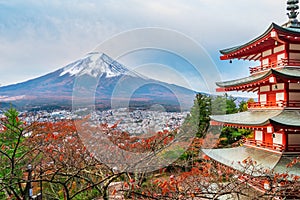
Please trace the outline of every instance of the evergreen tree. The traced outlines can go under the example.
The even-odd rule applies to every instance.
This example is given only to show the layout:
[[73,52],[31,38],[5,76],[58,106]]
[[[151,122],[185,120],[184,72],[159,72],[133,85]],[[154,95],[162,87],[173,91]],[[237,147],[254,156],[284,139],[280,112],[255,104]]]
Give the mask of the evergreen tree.
[[24,173],[26,171],[26,167],[27,163],[26,158],[27,148],[22,144],[25,139],[24,134],[24,124],[19,120],[18,116],[19,114],[16,109],[11,108],[4,113],[5,117],[4,119],[1,119],[1,125],[4,129],[4,131],[0,133],[0,182],[0,199],[4,199],[8,198],[12,196],[16,199],[24,199],[26,194],[26,190],[21,183],[26,183],[23,179]]
[[187,117],[184,123],[182,129],[186,132],[187,130],[190,134],[192,132],[196,134],[197,137],[203,137],[209,126],[209,122],[210,120],[209,116],[211,115],[211,97],[199,93],[196,96],[193,107],[191,109],[190,115]]
[[233,96],[229,96],[226,94],[225,93],[224,97],[226,100],[226,114],[233,114],[238,112],[238,109],[236,103],[236,98],[232,97]]
[[[226,94],[223,96],[218,96],[212,97],[201,94],[197,94],[194,103],[193,107],[191,109],[190,114],[186,119],[182,127],[182,131],[186,134],[195,134],[197,137],[202,138],[208,130],[210,121],[210,115],[215,115],[234,114],[234,113],[247,111],[248,107],[247,108],[248,102],[254,101],[253,99],[249,99],[247,102],[243,101],[237,106],[236,102],[236,98],[229,96]],[[228,127],[223,127],[221,131],[220,139],[222,145],[226,146],[230,145],[251,134],[251,130],[240,129]]]
[[212,99],[211,108],[213,116],[214,115],[219,115],[226,114],[226,99],[222,96],[217,96]]
[[229,95],[225,93],[224,96],[217,96],[212,99],[212,104],[211,102],[212,110],[212,114],[215,115],[232,114],[238,112],[238,109],[236,105],[236,98],[235,98],[231,96],[227,96]]

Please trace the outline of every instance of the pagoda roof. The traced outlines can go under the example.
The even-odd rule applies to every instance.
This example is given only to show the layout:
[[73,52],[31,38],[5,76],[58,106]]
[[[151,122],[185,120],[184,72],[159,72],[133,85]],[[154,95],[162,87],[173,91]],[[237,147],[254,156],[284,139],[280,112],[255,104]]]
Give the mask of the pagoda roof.
[[[278,41],[278,42],[283,44],[282,41],[287,40],[294,41],[298,41],[299,43],[300,37],[299,39],[300,33],[300,28],[286,27],[280,26],[274,23],[272,23],[264,33],[250,41],[244,44],[229,48],[221,50],[220,49],[220,53],[224,55],[222,57],[221,55],[221,60],[232,59],[237,58],[241,59],[254,60],[258,60],[261,56],[261,50],[263,49],[267,49],[267,47],[271,47],[275,46],[274,41]],[[275,31],[276,35],[272,34],[272,31]]]
[[221,82],[218,82],[215,84],[221,88],[224,88],[230,90],[235,90],[239,89],[235,87],[247,86],[250,87],[249,85],[256,83],[267,81],[270,76],[281,77],[287,79],[293,79],[300,80],[300,68],[294,67],[284,67],[286,68],[276,69],[269,69],[268,71],[257,74],[254,74],[248,77],[243,78],[239,79]]
[[275,123],[283,126],[287,126],[300,127],[300,110],[291,110],[285,109],[287,110],[254,110],[237,113],[233,114],[219,115],[214,115],[210,116],[211,120],[222,123],[233,125],[242,126],[246,127],[247,126],[264,126],[271,123],[271,124]]
[[296,126],[300,127],[300,110],[284,110],[283,112],[276,116],[271,118],[270,121],[272,123],[274,123],[286,126],[291,126],[296,127]]
[[288,156],[264,150],[246,146],[241,147],[232,148],[214,149],[202,149],[202,152],[211,158],[227,166],[240,171],[245,172],[254,176],[264,175],[257,172],[256,170],[254,171],[247,169],[246,171],[242,164],[244,160],[251,159],[257,163],[257,169],[265,169],[274,170],[275,173],[288,173],[289,175],[300,176],[300,164],[298,163],[289,168],[285,167],[297,156]]
[[242,125],[247,126],[247,125],[254,126],[261,126],[269,124],[269,119],[278,115],[283,111],[281,110],[254,110],[252,111],[247,111],[233,114],[219,115],[214,115],[210,116],[211,120],[223,123],[238,125]]

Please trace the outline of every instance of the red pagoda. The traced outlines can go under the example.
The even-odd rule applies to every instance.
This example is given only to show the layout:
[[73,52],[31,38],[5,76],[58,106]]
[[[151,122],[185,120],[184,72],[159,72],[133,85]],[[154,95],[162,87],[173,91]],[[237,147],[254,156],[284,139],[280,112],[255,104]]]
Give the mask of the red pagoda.
[[203,149],[204,153],[211,158],[216,161],[237,170],[241,167],[238,163],[250,157],[257,162],[259,166],[280,173],[288,172],[290,176],[300,176],[300,165],[297,164],[287,170],[286,165],[296,157],[300,155],[300,23],[297,19],[298,11],[298,0],[288,0],[288,12],[289,22],[281,26],[272,23],[266,31],[256,38],[245,44],[219,51],[222,53],[221,60],[227,60],[240,59],[252,61],[259,61],[261,65],[254,67],[250,67],[250,76],[235,80],[216,83],[218,92],[240,91],[257,93],[258,101],[253,103],[248,103],[248,111],[235,114],[211,116],[211,126],[220,125],[253,130],[254,134],[253,138],[247,140],[241,147],[218,149]]

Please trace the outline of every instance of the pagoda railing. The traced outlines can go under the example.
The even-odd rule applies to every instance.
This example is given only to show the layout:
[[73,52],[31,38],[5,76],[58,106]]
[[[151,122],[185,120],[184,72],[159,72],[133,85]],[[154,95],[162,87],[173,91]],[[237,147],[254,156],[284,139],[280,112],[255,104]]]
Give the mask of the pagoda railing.
[[291,144],[292,145],[288,145],[287,150],[289,152],[300,152],[300,144],[297,145],[296,143],[295,145]]
[[286,104],[286,102],[284,101],[278,101],[276,102],[272,101],[269,101],[265,102],[249,102],[248,105],[248,109],[255,109],[259,108],[257,109],[264,108],[281,108],[285,106]]
[[285,146],[280,144],[270,143],[256,140],[252,139],[247,139],[245,143],[245,145],[248,145],[262,148],[266,149],[273,150],[280,152],[283,152],[285,150]]
[[287,107],[291,107],[300,108],[300,100],[296,100],[298,101],[293,101],[285,102],[284,106]]
[[249,67],[250,71],[250,74],[254,74],[256,73],[265,71],[272,68],[275,68],[287,66],[300,66],[300,59],[282,59],[279,61],[272,62],[267,64],[254,67]]
[[272,101],[262,102],[249,102],[248,105],[248,109],[253,109],[270,108],[282,108],[287,107],[296,108],[300,108],[300,100],[296,101],[292,101],[286,102],[288,101],[284,101],[280,100],[282,101],[275,101],[277,102]]
[[300,66],[300,59],[283,59],[281,60],[284,66]]

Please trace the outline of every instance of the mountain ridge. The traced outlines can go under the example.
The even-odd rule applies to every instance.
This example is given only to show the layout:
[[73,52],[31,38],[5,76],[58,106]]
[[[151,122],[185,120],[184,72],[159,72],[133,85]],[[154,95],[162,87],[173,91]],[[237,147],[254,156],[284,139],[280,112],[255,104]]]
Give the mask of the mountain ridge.
[[[105,105],[100,107],[109,108],[109,101],[114,98],[125,101],[136,101],[140,104],[155,103],[159,103],[172,105],[181,103],[182,97],[186,98],[184,103],[188,107],[192,105],[195,92],[186,88],[172,84],[170,84],[148,78],[132,70],[130,70],[118,62],[112,59],[106,54],[98,52],[93,52],[55,71],[39,77],[19,83],[6,86],[0,87],[0,102],[12,102],[17,105],[24,108],[39,106],[54,106],[58,105],[70,107],[72,103],[72,97],[74,88],[74,84],[78,77],[86,77],[87,83],[93,79],[98,79],[98,84],[95,93],[95,104]],[[118,89],[119,94],[113,93]],[[82,91],[84,96],[85,91]]]

